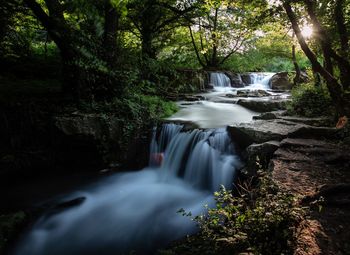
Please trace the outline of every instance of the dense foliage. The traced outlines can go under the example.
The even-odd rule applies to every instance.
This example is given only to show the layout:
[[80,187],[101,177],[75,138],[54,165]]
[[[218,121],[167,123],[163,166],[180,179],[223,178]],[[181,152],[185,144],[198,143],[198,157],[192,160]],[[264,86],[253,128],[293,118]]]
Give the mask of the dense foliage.
[[308,83],[306,84],[302,84],[292,89],[292,101],[289,103],[288,108],[291,114],[295,114],[303,116],[311,117],[330,116],[334,115],[334,110],[332,106],[332,101],[330,96],[327,90],[324,86],[316,86],[312,83]]
[[[216,208],[209,208],[207,215],[196,216],[194,220],[198,223],[201,230],[199,234],[189,238],[177,244],[170,250],[160,253],[169,254],[237,254],[250,251],[254,254],[293,254],[294,243],[296,236],[296,228],[299,222],[303,219],[304,211],[298,206],[295,197],[280,190],[268,175],[263,174],[259,179],[257,185],[252,185],[251,181],[238,186],[238,194],[233,194],[233,192],[222,188],[219,192],[215,192]],[[180,210],[184,215],[191,216],[191,214]]]

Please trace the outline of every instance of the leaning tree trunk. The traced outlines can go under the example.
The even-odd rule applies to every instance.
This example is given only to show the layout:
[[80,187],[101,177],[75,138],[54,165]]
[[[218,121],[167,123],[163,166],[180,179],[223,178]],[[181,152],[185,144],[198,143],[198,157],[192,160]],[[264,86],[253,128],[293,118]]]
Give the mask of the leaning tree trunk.
[[[314,2],[310,0],[304,0],[308,14],[312,23],[314,27],[318,33],[319,44],[320,44],[323,51],[326,66],[328,69],[332,68],[331,63],[331,57],[335,61],[339,69],[340,73],[340,79],[343,89],[350,89],[350,63],[348,59],[338,54],[332,47],[331,43],[331,39],[328,37],[326,32],[319,21],[315,13],[314,6]],[[346,37],[346,30],[341,27],[339,28],[340,24],[338,24],[338,30],[342,31],[345,35],[342,35],[340,41],[341,44],[344,44],[344,37]],[[346,22],[337,16],[336,23]],[[344,45],[341,47],[345,47]]]
[[311,63],[314,70],[319,73],[325,80],[332,99],[334,105],[338,114],[342,116],[343,115],[349,115],[350,113],[346,111],[345,105],[347,104],[344,101],[342,87],[338,82],[336,78],[331,74],[319,63],[317,58],[315,54],[311,50],[307,44],[302,34],[299,26],[297,20],[296,16],[291,6],[290,1],[286,0],[288,1],[284,1],[283,6],[290,21],[294,32],[303,51]]

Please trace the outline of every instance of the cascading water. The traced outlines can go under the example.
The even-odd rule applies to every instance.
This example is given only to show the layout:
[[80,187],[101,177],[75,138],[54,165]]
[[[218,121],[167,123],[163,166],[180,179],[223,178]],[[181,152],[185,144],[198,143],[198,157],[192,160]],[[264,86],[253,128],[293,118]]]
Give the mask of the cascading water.
[[221,72],[211,72],[210,75],[210,83],[215,87],[231,87],[231,82],[229,77],[225,74]]
[[250,88],[258,89],[262,89],[267,90],[265,89],[270,89],[270,84],[269,86],[270,80],[275,73],[251,73],[249,74],[250,78],[250,82],[251,81],[249,85]]
[[182,126],[171,124],[165,124],[160,133],[155,130],[151,146],[150,167],[138,172],[120,173],[106,178],[97,184],[65,197],[64,201],[79,197],[85,197],[84,202],[79,206],[68,208],[62,211],[52,211],[41,217],[24,237],[12,254],[19,255],[74,255],[78,254],[91,255],[95,254],[104,255],[128,253],[133,250],[141,254],[151,253],[156,249],[184,236],[195,232],[197,228],[191,220],[176,213],[181,208],[191,212],[196,215],[204,212],[204,204],[214,205],[212,191],[217,190],[221,184],[230,189],[235,175],[235,171],[240,163],[234,152],[234,148],[225,129],[182,131]]

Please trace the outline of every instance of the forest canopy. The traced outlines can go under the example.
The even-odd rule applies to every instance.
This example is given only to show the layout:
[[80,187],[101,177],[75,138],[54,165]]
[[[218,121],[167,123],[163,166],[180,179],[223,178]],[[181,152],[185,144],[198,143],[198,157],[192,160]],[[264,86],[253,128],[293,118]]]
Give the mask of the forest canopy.
[[159,94],[159,88],[178,78],[178,70],[185,69],[228,70],[235,72],[260,71],[294,71],[298,77],[301,71],[306,71],[313,75],[318,84],[325,84],[339,115],[348,115],[350,72],[348,33],[350,15],[349,2],[345,0],[312,0],[254,1],[238,0],[234,1],[216,0],[120,0],[88,1],[76,0],[71,1],[47,0],[10,0],[2,3],[0,7],[0,55],[3,71],[13,69],[20,75],[28,75],[18,67],[24,65],[35,70],[35,65],[40,64],[45,72],[34,71],[39,75],[55,77],[61,81],[63,92],[78,101],[110,100],[130,92],[130,86],[143,93]]

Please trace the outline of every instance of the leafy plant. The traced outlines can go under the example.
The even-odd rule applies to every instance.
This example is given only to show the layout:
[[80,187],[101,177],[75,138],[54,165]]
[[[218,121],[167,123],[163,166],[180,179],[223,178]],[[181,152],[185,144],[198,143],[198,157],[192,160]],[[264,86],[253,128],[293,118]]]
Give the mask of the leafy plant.
[[320,86],[314,86],[311,82],[306,84],[302,84],[296,87],[292,91],[292,100],[288,106],[288,110],[290,113],[308,117],[316,117],[328,115],[332,114],[334,110],[332,106],[331,98],[328,92]]
[[[269,176],[265,175],[259,178],[258,185],[254,186],[252,181],[237,185],[238,194],[234,195],[232,191],[226,190],[223,186],[219,191],[214,193],[216,202],[216,208],[209,208],[207,214],[197,216],[193,219],[198,223],[201,232],[195,236],[190,237],[176,245],[171,251],[175,254],[237,254],[241,252],[251,251],[254,254],[293,254],[293,244],[295,240],[295,230],[298,224],[303,218],[304,212],[301,208],[297,206],[297,201],[292,195],[279,190],[276,185]],[[191,215],[181,210],[182,213],[189,216]]]

